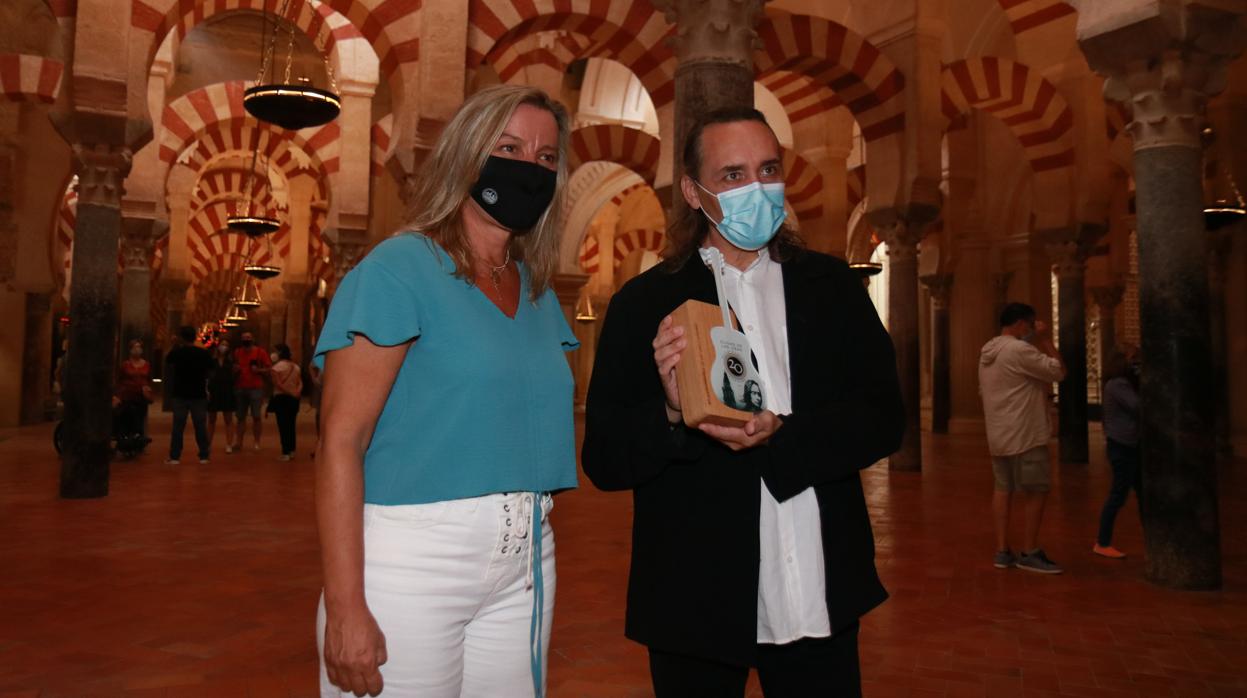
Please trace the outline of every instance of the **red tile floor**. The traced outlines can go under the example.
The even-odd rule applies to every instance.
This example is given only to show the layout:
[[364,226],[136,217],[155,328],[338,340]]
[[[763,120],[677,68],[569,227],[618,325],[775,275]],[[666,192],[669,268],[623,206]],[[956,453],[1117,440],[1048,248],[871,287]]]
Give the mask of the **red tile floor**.
[[[168,430],[168,416],[153,417],[154,443],[148,455],[113,466],[112,495],[96,501],[63,501],[56,497],[58,465],[50,447],[50,424],[0,433],[0,696],[222,697],[313,696],[317,679],[312,617],[320,583],[312,509],[311,429],[305,413],[298,460],[279,463],[272,423],[260,453],[215,454],[211,465],[162,466]],[[1222,521],[1226,589],[1213,593],[1183,593],[1157,588],[1143,580],[1139,523],[1133,504],[1121,514],[1117,544],[1132,555],[1123,562],[1096,558],[1089,551],[1108,475],[1097,434],[1091,466],[1060,466],[1043,536],[1047,551],[1068,570],[1056,577],[993,569],[988,504],[990,478],[982,441],[974,437],[926,437],[926,472],[894,475],[879,465],[865,474],[878,542],[878,563],[893,598],[863,622],[862,656],[866,696],[1247,696],[1247,566],[1244,522],[1247,500],[1242,461],[1222,468]],[[559,591],[549,673],[552,696],[650,696],[644,651],[621,637],[629,538],[629,496],[599,493],[587,485],[558,499],[553,517],[558,538]]]

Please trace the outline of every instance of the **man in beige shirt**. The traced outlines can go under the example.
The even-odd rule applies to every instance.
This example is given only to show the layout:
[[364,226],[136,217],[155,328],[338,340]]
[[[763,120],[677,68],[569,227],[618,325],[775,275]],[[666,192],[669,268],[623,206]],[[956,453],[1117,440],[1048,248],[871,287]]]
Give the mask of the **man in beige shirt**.
[[[1003,569],[1015,566],[1034,572],[1058,575],[1063,570],[1039,548],[1037,538],[1047,494],[1050,488],[1048,443],[1050,434],[1048,415],[1047,387],[1065,377],[1065,367],[1045,324],[1037,321],[1034,307],[1021,303],[1011,303],[1002,311],[1000,335],[987,342],[981,350],[979,378],[989,450],[992,457],[994,480],[993,509],[996,537],[995,567]],[[1022,491],[1025,508],[1025,545],[1016,557],[1010,549],[1007,539],[1011,500],[1014,491]]]

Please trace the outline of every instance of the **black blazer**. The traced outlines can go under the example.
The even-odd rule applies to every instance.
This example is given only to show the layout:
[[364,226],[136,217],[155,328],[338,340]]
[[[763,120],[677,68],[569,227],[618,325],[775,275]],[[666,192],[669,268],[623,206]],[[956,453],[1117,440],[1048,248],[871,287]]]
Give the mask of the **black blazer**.
[[842,260],[814,252],[794,251],[783,265],[793,410],[767,445],[736,453],[694,429],[668,427],[664,405],[665,399],[653,357],[652,341],[661,319],[689,298],[717,304],[712,273],[696,254],[676,273],[657,267],[630,281],[612,298],[601,335],[587,400],[586,433],[581,458],[586,475],[603,490],[633,489],[634,509],[631,565],[625,635],[649,647],[743,665],[753,665],[756,649],[760,482],[781,502],[813,485],[820,506],[829,615],[833,629],[847,626],[888,597],[874,567],[874,541],[858,472],[898,449],[905,423],[893,347],[857,274]]

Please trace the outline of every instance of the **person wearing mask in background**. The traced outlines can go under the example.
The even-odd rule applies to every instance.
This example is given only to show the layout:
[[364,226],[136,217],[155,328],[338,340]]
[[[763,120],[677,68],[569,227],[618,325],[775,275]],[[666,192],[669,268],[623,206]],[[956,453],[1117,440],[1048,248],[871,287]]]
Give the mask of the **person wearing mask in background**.
[[146,433],[146,424],[149,406],[153,399],[153,392],[151,386],[151,365],[144,357],[144,346],[142,340],[134,339],[127,344],[127,356],[121,365],[114,395],[118,399],[116,429],[118,436],[136,437],[142,440],[144,445],[151,442]]
[[522,698],[543,695],[555,588],[554,539],[548,517],[553,493],[576,486],[572,376],[564,352],[577,346],[551,285],[559,257],[563,193],[567,178],[568,119],[562,107],[537,88],[499,84],[471,95],[446,125],[416,177],[406,230],[378,244],[340,283],[314,354],[324,368],[323,437],[316,454],[316,501],[325,584],[318,618],[322,698],[367,694],[407,698]]
[[249,332],[242,332],[240,339],[241,346],[234,351],[234,359],[237,429],[232,450],[241,450],[246,426],[246,418],[249,412],[253,422],[254,450],[259,451],[263,425],[262,416],[264,397],[264,376],[268,374],[272,364],[269,353],[255,344],[253,334]]
[[284,342],[274,346],[275,351],[271,356],[272,364],[270,375],[273,387],[273,394],[269,402],[269,411],[274,413],[279,433],[281,448],[280,461],[289,461],[294,457],[296,446],[296,421],[300,405],[299,401],[303,386],[300,369],[292,359],[291,349]]
[[1101,513],[1098,535],[1093,550],[1095,554],[1112,559],[1120,559],[1127,556],[1111,544],[1116,517],[1132,489],[1136,492],[1136,501],[1140,490],[1139,418],[1138,365],[1137,349],[1116,349],[1108,358],[1104,369],[1103,428],[1106,439],[1107,456],[1112,470],[1112,486]]
[[211,352],[214,366],[208,381],[207,432],[210,444],[214,439],[218,412],[224,421],[225,445],[226,454],[233,453],[234,423],[234,414],[237,408],[237,398],[235,390],[235,372],[233,356],[230,352],[231,346],[227,338],[221,337]]
[[[1046,324],[1037,320],[1034,308],[1024,303],[1010,303],[1003,310],[1000,319],[1000,334],[982,346],[978,372],[988,445],[991,456],[995,486],[992,503],[996,542],[993,565],[1001,570],[1013,567],[1045,574],[1060,574],[1063,569],[1047,557],[1037,542],[1047,494],[1050,488],[1049,422],[1047,392],[1050,386],[1064,379],[1065,367]],[[1021,491],[1024,499],[1024,545],[1016,557],[1007,543],[1012,494]]]
[[183,325],[178,332],[179,344],[168,353],[166,361],[171,379],[170,403],[173,415],[169,455],[164,464],[175,465],[180,463],[186,421],[189,414],[197,444],[199,463],[204,464],[209,463],[210,443],[206,425],[207,401],[207,381],[214,367],[212,356],[208,351],[195,345],[196,334],[193,327]]

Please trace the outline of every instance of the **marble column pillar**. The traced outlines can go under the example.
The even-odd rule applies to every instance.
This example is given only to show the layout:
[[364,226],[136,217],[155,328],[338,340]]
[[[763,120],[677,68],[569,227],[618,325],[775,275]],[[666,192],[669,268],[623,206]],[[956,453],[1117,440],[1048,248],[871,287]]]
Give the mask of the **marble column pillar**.
[[74,278],[70,298],[69,349],[64,372],[63,392],[65,409],[60,494],[63,498],[90,498],[108,496],[111,451],[112,413],[111,404],[117,353],[117,256],[121,225],[122,183],[130,168],[132,153],[127,147],[102,144],[74,144],[75,168],[80,179],[72,263]]
[[936,274],[922,277],[921,281],[927,286],[932,300],[931,321],[932,397],[932,433],[948,434],[951,411],[951,345],[949,307],[953,278],[952,274]]
[[1063,249],[1053,254],[1056,258],[1055,270],[1058,280],[1058,297],[1059,313],[1058,346],[1067,371],[1065,379],[1060,382],[1058,396],[1058,412],[1061,462],[1085,464],[1089,462],[1086,340],[1085,257],[1080,251]]
[[122,218],[121,253],[123,267],[120,294],[120,340],[123,345],[133,339],[142,340],[150,360],[155,348],[152,342],[153,332],[151,326],[151,256],[154,249],[157,231],[155,220],[141,218]]
[[1243,8],[1228,10],[1207,5],[1159,3],[1134,12],[1131,25],[1117,26],[1080,17],[1079,43],[1092,68],[1106,77],[1104,96],[1131,104],[1133,119],[1125,128],[1132,137],[1137,211],[1142,372],[1140,392],[1142,487],[1140,506],[1146,544],[1146,575],[1156,583],[1182,589],[1214,589],[1222,586],[1221,553],[1215,448],[1215,401],[1209,330],[1208,243],[1203,220],[1203,163],[1201,138],[1207,98],[1224,87],[1226,68],[1247,42]]
[[879,230],[887,245],[888,283],[888,329],[895,347],[898,377],[906,415],[905,430],[900,449],[889,458],[889,470],[904,471],[920,471],[922,462],[921,435],[921,394],[918,281],[918,242],[921,236],[921,226],[898,219],[892,226]]
[[[763,0],[655,0],[655,5],[664,11],[668,22],[677,26],[677,31],[672,38],[678,62],[675,75],[675,119],[672,182],[678,183],[682,174],[681,155],[685,138],[694,121],[706,112],[727,107],[753,107],[753,46],[757,36],[754,26],[762,11]],[[679,212],[685,204],[677,186],[672,186],[672,204]]]
[[285,282],[282,287],[286,300],[285,325],[285,342],[290,346],[294,361],[301,364],[304,356],[305,338],[305,320],[307,313],[307,300],[310,284],[302,282]]
[[1231,235],[1240,233],[1239,225],[1208,232],[1209,240],[1209,330],[1214,406],[1214,448],[1219,459],[1232,457],[1233,451],[1230,433],[1230,408],[1227,325],[1226,320],[1226,282],[1227,260],[1232,250]]
[[1009,289],[1015,272],[1000,272],[992,274],[993,298],[991,323],[991,327],[995,329],[999,329],[999,321],[1004,309],[1009,302]]

